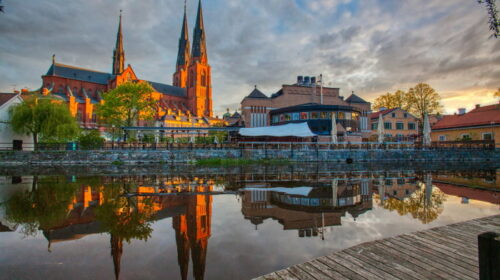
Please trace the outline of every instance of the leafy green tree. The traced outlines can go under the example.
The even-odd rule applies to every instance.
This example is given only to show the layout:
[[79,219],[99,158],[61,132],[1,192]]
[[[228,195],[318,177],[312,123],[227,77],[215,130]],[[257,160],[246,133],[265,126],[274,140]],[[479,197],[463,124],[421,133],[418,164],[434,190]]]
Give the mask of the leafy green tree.
[[427,114],[434,114],[442,112],[442,105],[440,104],[441,98],[439,94],[429,85],[424,83],[420,83],[415,86],[409,89],[407,96],[407,100],[409,107],[409,111],[423,120],[426,113]]
[[88,150],[97,149],[101,148],[104,144],[105,140],[102,136],[101,138],[99,131],[95,130],[91,130],[80,135],[78,141],[81,149]]
[[156,109],[157,104],[152,95],[154,90],[149,83],[143,82],[137,83],[131,82],[127,82],[104,94],[103,97],[104,103],[98,106],[96,112],[100,122],[108,127],[108,131],[117,136],[120,132],[120,128],[126,126],[136,126],[140,120],[152,120],[157,111]]
[[39,140],[48,142],[55,141],[63,141],[75,139],[79,132],[79,126],[66,105],[56,100],[48,98],[42,98],[35,96],[19,104],[14,106],[9,110],[10,118],[10,125],[15,132],[25,134],[32,134],[35,147]]
[[409,104],[407,99],[408,93],[405,92],[401,90],[397,90],[397,91],[393,93],[389,93],[389,92],[375,99],[374,103],[373,108],[378,110],[379,109],[383,107],[389,109],[397,108],[401,108],[405,110],[407,110],[410,108],[410,104]]

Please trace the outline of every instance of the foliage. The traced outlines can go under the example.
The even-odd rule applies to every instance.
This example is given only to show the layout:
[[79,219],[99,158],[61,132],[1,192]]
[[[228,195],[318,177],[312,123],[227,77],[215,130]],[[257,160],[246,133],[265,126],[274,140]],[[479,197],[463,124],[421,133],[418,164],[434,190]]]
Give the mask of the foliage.
[[80,149],[87,150],[98,149],[103,147],[105,140],[104,138],[100,136],[100,134],[98,130],[91,130],[91,131],[84,133],[81,134],[78,140],[80,147]]
[[490,30],[494,33],[491,35],[497,38],[500,36],[500,22],[498,16],[498,12],[496,6],[496,0],[478,0],[478,3],[482,4],[483,2],[486,6],[488,11],[489,19]]
[[495,98],[496,97],[500,97],[500,88],[498,88],[496,92],[493,94]]
[[381,202],[381,206],[385,209],[392,211],[396,211],[399,215],[403,216],[409,214],[414,218],[419,220],[425,224],[432,222],[443,212],[443,204],[446,199],[444,193],[433,186],[429,196],[426,196],[426,191],[425,184],[421,183],[420,182],[419,189],[409,196],[401,200],[392,197]]
[[397,90],[397,91],[393,93],[389,93],[389,92],[384,95],[377,97],[374,102],[373,108],[378,110],[379,109],[383,107],[388,108],[386,109],[400,108],[404,110],[408,110],[411,107],[407,100],[408,93],[405,92],[401,90]]
[[46,142],[55,142],[73,140],[79,134],[79,126],[66,105],[53,99],[47,98],[41,98],[34,96],[24,102],[14,106],[9,110],[10,118],[10,125],[15,132],[25,134],[32,134],[35,146],[39,140]]
[[407,96],[408,104],[410,104],[410,109],[409,111],[423,120],[425,114],[434,114],[442,112],[442,106],[440,103],[441,97],[432,87],[424,83],[420,83],[413,87],[409,89]]
[[67,218],[68,206],[72,201],[77,189],[77,185],[73,183],[68,183],[64,177],[48,177],[39,179],[35,175],[33,183],[33,189],[30,191],[19,192],[15,194],[4,204],[6,215],[6,219],[10,222],[23,225],[23,232],[27,235],[35,235],[39,228],[46,229],[54,227],[60,224]]
[[95,209],[96,219],[101,222],[102,229],[108,232],[113,236],[115,236],[128,242],[132,239],[146,240],[151,236],[152,230],[150,220],[153,218],[154,212],[151,198],[145,198],[141,201],[142,209],[138,209],[137,202],[132,198],[120,196],[125,192],[129,192],[135,186],[124,184],[120,185],[116,184],[106,186],[103,190],[104,203]]
[[107,125],[111,133],[119,136],[120,128],[124,126],[136,126],[140,120],[152,120],[156,112],[156,104],[157,104],[152,95],[154,90],[149,83],[143,82],[137,83],[131,82],[127,82],[104,94],[103,97],[104,103],[97,107],[96,113],[99,117],[100,122]]

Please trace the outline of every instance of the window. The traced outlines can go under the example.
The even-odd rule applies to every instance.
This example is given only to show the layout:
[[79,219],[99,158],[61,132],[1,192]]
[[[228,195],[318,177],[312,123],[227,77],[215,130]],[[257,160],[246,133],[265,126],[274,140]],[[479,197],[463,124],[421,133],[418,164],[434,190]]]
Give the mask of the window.
[[403,130],[404,128],[404,123],[400,122],[397,122],[396,125],[396,129],[399,130]]
[[461,136],[462,141],[463,140],[471,140],[471,138],[469,134],[467,133],[463,134]]
[[309,119],[308,118],[308,112],[301,112],[300,115],[300,119],[303,120]]
[[415,130],[415,127],[416,129],[415,123],[411,122],[409,123],[408,124],[408,130]]
[[299,113],[292,113],[292,120],[295,121],[299,120],[300,118],[300,117]]
[[311,112],[311,119],[318,119],[319,117],[319,112]]
[[338,112],[337,117],[338,115],[338,119],[345,119],[345,113],[343,112]]
[[207,86],[206,73],[204,72],[202,72],[201,83],[203,87],[206,87]]
[[392,118],[395,118],[396,117],[396,113],[392,113]]
[[351,113],[350,112],[346,112],[345,115],[345,119],[347,120],[351,120]]
[[404,118],[407,118],[408,116],[408,114],[406,113],[404,113]]
[[390,122],[385,122],[384,124],[384,128],[387,129],[392,129],[392,123]]
[[371,124],[372,130],[377,130],[378,128],[378,123],[374,122],[376,123],[373,123]]
[[286,122],[287,121],[291,120],[291,115],[289,114],[284,114],[285,118]]
[[190,83],[190,87],[194,87],[195,83],[195,75],[194,71],[191,71],[189,77]]
[[487,133],[483,133],[482,135],[482,139],[485,140],[493,140],[493,137],[491,132]]
[[281,122],[285,121],[285,115],[283,114],[280,115],[280,120]]
[[272,118],[272,122],[274,123],[278,123],[279,121],[279,116],[278,115],[274,115]]
[[439,141],[446,141],[446,135],[439,135]]
[[323,119],[327,119],[327,112],[320,112],[320,118]]

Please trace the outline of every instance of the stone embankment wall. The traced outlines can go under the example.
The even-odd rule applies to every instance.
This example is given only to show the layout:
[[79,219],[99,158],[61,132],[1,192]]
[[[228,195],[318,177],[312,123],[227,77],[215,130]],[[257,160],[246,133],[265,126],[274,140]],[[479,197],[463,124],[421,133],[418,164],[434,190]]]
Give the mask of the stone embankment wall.
[[0,152],[0,165],[4,166],[21,165],[84,165],[91,164],[95,165],[110,164],[139,164],[162,163],[182,163],[195,161],[200,159],[213,158],[276,159],[285,159],[295,162],[378,162],[416,161],[425,162],[440,162],[444,161],[465,162],[500,162],[500,150],[470,150],[464,149],[442,150],[415,150],[409,149],[403,150],[391,149],[385,150],[381,149],[359,150],[292,150],[234,149],[177,149],[175,150],[124,150],[90,151],[50,151],[38,152],[10,151]]

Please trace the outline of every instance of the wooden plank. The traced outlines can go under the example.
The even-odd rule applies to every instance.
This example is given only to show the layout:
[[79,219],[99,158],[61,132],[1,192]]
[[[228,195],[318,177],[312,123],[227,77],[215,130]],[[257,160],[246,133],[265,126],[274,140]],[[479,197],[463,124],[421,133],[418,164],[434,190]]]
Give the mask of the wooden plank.
[[356,264],[357,263],[353,263],[345,257],[343,256],[346,254],[333,253],[335,254],[328,255],[327,258],[329,258],[334,261],[353,271],[355,271],[359,274],[368,279],[371,279],[382,280],[384,279],[364,269],[364,267]]
[[461,251],[433,241],[428,239],[422,238],[418,236],[411,234],[405,234],[407,235],[402,235],[401,237],[410,239],[410,240],[419,242],[419,244],[421,244],[431,248],[445,252],[452,255],[453,256],[459,256],[463,258],[464,260],[473,264],[477,262],[477,257],[476,259],[472,256],[466,253],[461,252]]
[[431,279],[448,279],[449,275],[439,270],[420,260],[420,258],[416,258],[409,255],[405,252],[402,252],[394,249],[379,242],[376,242],[375,246],[380,249],[395,257],[395,258],[399,258],[403,260],[409,264],[411,264],[411,266],[404,265],[416,271],[424,271],[426,275]]
[[345,276],[334,270],[322,263],[316,260],[313,260],[307,263],[313,266],[332,279],[336,279],[341,280],[350,279]]
[[424,251],[406,244],[393,239],[388,240],[382,240],[381,243],[396,250],[403,251],[410,256],[416,258],[432,267],[433,267],[447,273],[447,274],[451,275],[450,279],[454,278],[467,279],[476,279],[474,273],[470,273],[473,275],[471,276],[467,274],[471,272],[461,267],[457,267],[453,264],[449,262],[445,259],[437,258],[433,255],[429,254]]
[[373,263],[365,262],[361,259],[348,253],[347,250],[343,250],[345,251],[342,251],[342,255],[344,258],[352,263],[357,265],[368,271],[368,272],[377,276],[383,279],[393,280],[397,280],[398,278],[390,274],[383,270],[378,267],[380,265],[374,265]]
[[308,280],[313,280],[317,279],[315,278],[303,270],[302,270],[296,265],[295,265],[288,268],[286,269],[289,271],[299,278],[299,279]]
[[332,279],[318,269],[307,262],[296,266],[305,271],[316,279],[321,280],[323,280]]
[[404,279],[419,279],[421,280],[426,279],[430,279],[428,277],[424,276],[425,272],[420,269],[417,269],[406,262],[400,258],[394,257],[389,254],[385,251],[375,247],[369,247],[366,251],[373,256],[377,257],[382,261],[386,263],[392,263],[396,269],[410,276]]
[[373,279],[377,280],[386,279],[392,280],[401,279],[462,279],[470,280],[477,279],[479,271],[478,262],[477,235],[487,231],[500,231],[500,214],[489,217],[482,218],[435,228],[376,241],[368,242],[298,265],[256,278],[260,280],[295,280],[299,279],[314,280],[336,279],[341,280],[349,279],[360,280]]
[[464,259],[458,256],[452,254],[448,254],[449,252],[444,253],[440,250],[436,250],[435,248],[430,248],[422,244],[401,237],[397,237],[393,240],[396,240],[405,243],[408,245],[413,246],[419,250],[426,252],[438,258],[445,260],[450,263],[455,265],[457,268],[460,267],[464,270],[468,271],[472,271],[474,274],[479,272],[479,269],[477,265],[475,266],[468,262],[464,261]]
[[286,269],[285,269],[274,272],[278,275],[278,276],[285,280],[300,280],[300,278],[299,278]]
[[397,270],[392,267],[366,256],[364,250],[354,250],[351,248],[343,251],[347,253],[353,255],[353,256],[358,258],[364,262],[372,265],[375,266],[382,272],[382,271],[398,279],[405,279],[409,276]]
[[326,257],[321,257],[316,260],[335,270],[349,279],[360,280],[366,280],[366,278],[365,278],[356,272],[350,270]]

